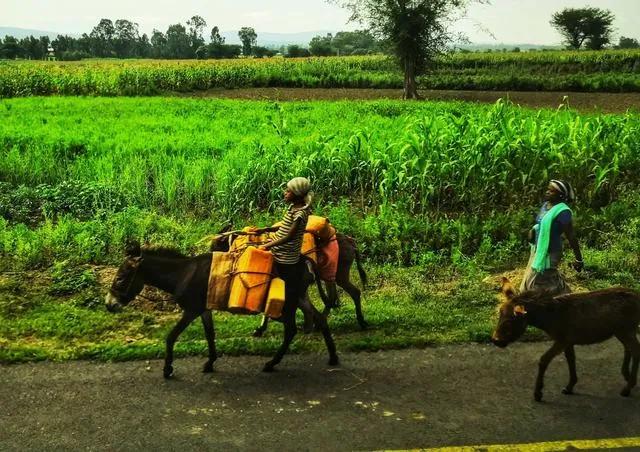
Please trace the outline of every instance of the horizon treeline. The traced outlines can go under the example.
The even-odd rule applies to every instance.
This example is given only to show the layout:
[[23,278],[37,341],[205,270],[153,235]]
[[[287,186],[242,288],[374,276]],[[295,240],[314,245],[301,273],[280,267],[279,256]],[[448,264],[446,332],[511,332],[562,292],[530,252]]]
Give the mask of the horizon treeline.
[[150,36],[145,33],[140,34],[139,25],[126,19],[103,19],[88,33],[84,33],[78,38],[61,34],[52,40],[47,36],[18,38],[9,35],[0,40],[0,59],[26,59],[39,60],[46,59],[50,52],[49,47],[53,48],[53,54],[57,60],[79,60],[85,58],[138,58],[177,59],[236,58],[241,56],[268,57],[280,54],[291,57],[345,55],[364,55],[383,51],[381,44],[368,30],[346,31],[314,37],[307,47],[296,44],[285,46],[258,46],[257,41],[258,35],[252,27],[244,27],[237,33],[242,44],[227,44],[218,27],[207,28],[207,22],[200,16],[195,15],[184,24],[178,23],[170,25],[165,32],[154,29]]

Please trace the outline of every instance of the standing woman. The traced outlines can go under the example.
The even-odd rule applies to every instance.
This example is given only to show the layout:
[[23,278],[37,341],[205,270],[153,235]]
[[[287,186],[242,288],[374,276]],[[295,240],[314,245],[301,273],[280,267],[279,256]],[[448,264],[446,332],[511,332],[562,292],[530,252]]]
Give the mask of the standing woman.
[[[307,290],[306,265],[301,253],[303,237],[310,212],[310,206],[312,198],[310,181],[302,177],[296,177],[288,182],[284,195],[284,201],[290,205],[280,227],[275,231],[274,240],[259,247],[259,249],[271,251],[274,257],[276,274],[285,281],[285,304],[283,310],[282,319],[285,329],[285,340],[273,360],[265,365],[265,371],[271,371],[275,365],[279,363],[296,333],[295,314],[299,301]],[[326,320],[317,310],[313,308],[314,321],[321,327],[330,355],[330,364],[335,365],[338,361],[334,344],[329,331]],[[261,232],[274,229],[266,228],[256,231]]]
[[544,201],[536,220],[536,224],[529,233],[529,239],[531,243],[531,257],[520,288],[521,292],[529,290],[538,291],[546,290],[556,294],[564,294],[572,292],[558,269],[563,256],[563,244],[562,235],[566,237],[573,251],[575,258],[573,266],[578,272],[584,268],[583,260],[579,245],[574,233],[572,212],[569,205],[575,201],[575,195],[572,187],[568,182],[560,180],[551,180],[545,193]]

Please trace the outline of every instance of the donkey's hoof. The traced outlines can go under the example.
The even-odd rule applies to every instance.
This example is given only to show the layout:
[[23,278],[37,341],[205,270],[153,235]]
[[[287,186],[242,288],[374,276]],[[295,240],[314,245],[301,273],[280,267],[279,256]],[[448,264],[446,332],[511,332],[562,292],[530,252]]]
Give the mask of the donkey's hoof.
[[543,395],[541,391],[536,391],[534,394],[534,398],[536,402],[540,402],[542,401],[542,397]]
[[261,338],[263,335],[264,331],[260,329],[256,329],[252,335],[253,337],[257,338]]
[[331,358],[330,356],[329,363],[327,363],[331,366],[335,366],[339,365],[339,360],[338,356],[332,356]]
[[206,362],[203,368],[203,373],[213,373],[214,371],[212,362]]
[[631,389],[625,387],[620,393],[621,396],[625,397],[629,397],[631,393]]
[[275,365],[270,362],[269,362],[265,364],[263,368],[263,372],[270,373],[274,372],[275,370]]
[[173,373],[174,371],[172,366],[168,366],[163,369],[163,375],[165,379],[169,379],[173,377]]
[[361,330],[365,330],[369,328],[370,325],[365,321],[361,321],[363,322],[359,322],[359,327],[360,325]]
[[574,394],[573,389],[567,388],[565,388],[562,390],[562,394],[567,395],[572,395]]

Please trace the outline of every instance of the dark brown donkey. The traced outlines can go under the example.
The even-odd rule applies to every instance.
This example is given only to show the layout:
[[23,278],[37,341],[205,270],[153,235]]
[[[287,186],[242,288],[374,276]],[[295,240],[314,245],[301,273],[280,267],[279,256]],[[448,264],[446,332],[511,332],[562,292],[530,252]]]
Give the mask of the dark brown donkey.
[[[337,231],[336,236],[338,242],[339,256],[335,282],[324,281],[326,288],[326,294],[316,273],[316,282],[325,307],[322,313],[326,319],[332,308],[338,307],[338,299],[337,286],[343,288],[350,296],[354,302],[357,321],[361,329],[366,329],[368,325],[364,318],[361,303],[361,290],[350,281],[350,273],[351,267],[355,261],[363,287],[367,282],[367,275],[361,263],[361,258],[354,239]],[[307,292],[304,299],[300,300],[299,306],[305,317],[305,333],[311,332],[313,325],[312,311],[310,308],[311,304]],[[214,237],[211,244],[211,251],[229,251],[229,236],[233,241],[233,233],[224,233]],[[264,316],[260,326],[254,332],[254,337],[261,337],[268,327],[268,317]]]
[[629,396],[633,387],[637,385],[637,376],[640,359],[640,344],[637,337],[637,332],[640,321],[640,293],[624,288],[616,288],[582,293],[554,296],[544,292],[525,292],[518,295],[507,278],[502,279],[502,291],[506,299],[500,307],[500,316],[498,325],[492,337],[492,342],[501,348],[518,339],[529,324],[545,331],[554,341],[553,345],[540,359],[534,395],[536,401],[541,401],[544,375],[548,365],[554,357],[564,352],[569,367],[570,381],[562,393],[571,395],[578,380],[576,372],[574,345],[587,345],[601,342],[614,336],[624,345],[624,357],[622,367],[622,374],[627,383],[621,393],[625,397]]
[[[126,258],[119,268],[105,300],[107,309],[112,312],[119,311],[136,297],[147,284],[172,294],[176,302],[183,310],[183,315],[166,339],[166,352],[163,373],[165,378],[170,378],[173,373],[173,348],[178,337],[190,323],[198,317],[202,319],[209,350],[209,358],[204,367],[203,372],[213,372],[213,363],[217,358],[213,320],[211,311],[206,309],[208,281],[212,257],[211,253],[188,258],[175,250],[164,248],[152,249],[142,248],[136,243],[127,247]],[[270,372],[281,361],[296,333],[295,316],[297,305],[285,303],[281,319],[284,324],[284,340],[273,359],[265,364],[263,371]],[[335,345],[325,318],[317,310],[313,309],[314,322],[320,326],[329,354],[329,365],[337,365],[338,361]]]

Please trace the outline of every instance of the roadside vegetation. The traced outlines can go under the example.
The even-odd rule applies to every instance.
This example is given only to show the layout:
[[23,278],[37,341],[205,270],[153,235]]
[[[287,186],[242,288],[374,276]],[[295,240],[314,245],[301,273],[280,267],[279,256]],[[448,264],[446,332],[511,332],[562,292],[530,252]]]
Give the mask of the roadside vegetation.
[[[312,178],[317,196],[316,213],[328,216],[341,231],[356,237],[372,281],[364,294],[364,310],[372,330],[359,333],[350,300],[343,294],[343,306],[330,320],[340,350],[371,350],[464,341],[487,341],[494,320],[496,277],[504,272],[516,277],[526,260],[525,232],[532,222],[548,178],[561,177],[572,181],[577,191],[576,222],[588,269],[580,276],[565,268],[575,289],[622,285],[639,288],[640,214],[639,180],[640,116],[632,113],[616,115],[581,114],[565,109],[532,111],[501,102],[487,106],[459,103],[404,103],[399,101],[283,103],[162,98],[31,98],[0,100],[0,361],[10,362],[40,359],[122,359],[155,357],[162,353],[164,337],[177,315],[171,301],[152,291],[123,314],[111,315],[103,308],[103,298],[128,239],[135,238],[157,245],[172,245],[187,253],[205,252],[208,245],[200,240],[227,225],[269,224],[281,215],[281,183],[298,174]],[[275,324],[263,341],[249,337],[258,319],[222,314],[216,316],[221,350],[226,353],[272,353],[280,342],[282,328]],[[206,347],[199,323],[191,327],[177,347],[180,354],[202,353]],[[315,350],[323,345],[315,336],[296,342],[294,350]]]

